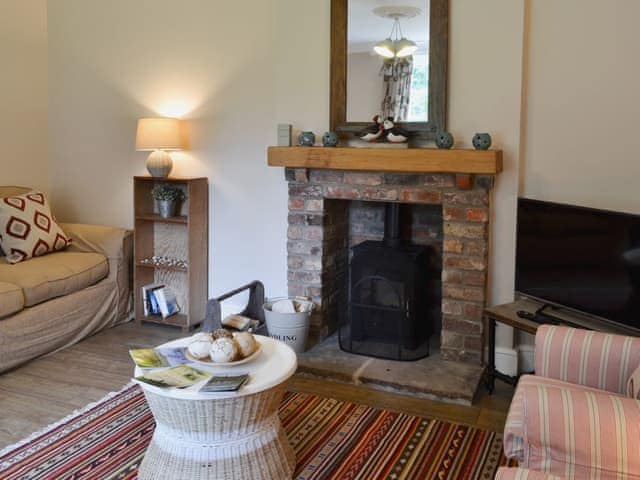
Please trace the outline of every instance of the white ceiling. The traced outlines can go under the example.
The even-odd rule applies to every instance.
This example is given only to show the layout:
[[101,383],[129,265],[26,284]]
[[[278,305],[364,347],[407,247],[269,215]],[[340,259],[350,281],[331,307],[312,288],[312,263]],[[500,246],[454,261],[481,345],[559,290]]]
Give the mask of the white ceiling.
[[350,53],[370,51],[375,43],[388,37],[393,25],[393,19],[382,18],[374,14],[373,10],[378,7],[410,6],[419,8],[422,12],[414,18],[401,20],[401,26],[404,36],[414,41],[421,47],[427,48],[429,35],[428,28],[429,0],[348,0],[348,49]]

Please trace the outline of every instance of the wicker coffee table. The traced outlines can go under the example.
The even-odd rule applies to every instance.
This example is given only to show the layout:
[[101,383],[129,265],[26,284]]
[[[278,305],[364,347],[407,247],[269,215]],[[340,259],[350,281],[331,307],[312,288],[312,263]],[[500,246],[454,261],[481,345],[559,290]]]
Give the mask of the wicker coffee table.
[[[285,381],[295,372],[297,365],[296,355],[289,346],[267,337],[255,336],[262,346],[262,353],[252,362],[232,367],[207,367],[194,364],[197,368],[225,375],[250,373],[249,383],[236,392],[198,394],[197,388],[177,389],[163,389],[145,384],[140,384],[157,425],[139,471],[139,479],[204,480],[271,479],[276,480],[291,479],[295,465],[295,455],[282,428],[278,415],[278,408],[285,391]],[[181,339],[162,345],[169,347],[186,346],[188,339]],[[136,368],[135,376],[144,373]]]

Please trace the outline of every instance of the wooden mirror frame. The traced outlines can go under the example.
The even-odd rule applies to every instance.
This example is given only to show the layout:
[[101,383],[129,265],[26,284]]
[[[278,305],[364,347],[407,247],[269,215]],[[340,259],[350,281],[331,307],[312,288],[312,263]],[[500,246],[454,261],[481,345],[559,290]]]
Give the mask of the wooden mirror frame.
[[[399,125],[413,133],[416,140],[434,140],[436,132],[446,129],[448,46],[448,28],[449,0],[430,0],[430,20],[428,113],[429,117],[427,122],[400,122]],[[337,132],[342,137],[350,136],[372,122],[347,122],[346,116],[347,106],[347,68],[348,0],[331,0],[331,50],[330,129]]]

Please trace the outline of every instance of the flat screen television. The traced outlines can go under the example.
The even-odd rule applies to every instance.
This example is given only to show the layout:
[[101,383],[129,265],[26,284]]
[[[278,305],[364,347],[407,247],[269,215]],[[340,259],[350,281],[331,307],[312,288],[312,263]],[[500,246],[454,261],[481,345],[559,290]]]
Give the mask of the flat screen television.
[[605,320],[622,324],[640,330],[640,215],[635,215],[536,200],[519,198],[518,205],[516,268],[516,292],[537,299],[543,302],[567,307]]

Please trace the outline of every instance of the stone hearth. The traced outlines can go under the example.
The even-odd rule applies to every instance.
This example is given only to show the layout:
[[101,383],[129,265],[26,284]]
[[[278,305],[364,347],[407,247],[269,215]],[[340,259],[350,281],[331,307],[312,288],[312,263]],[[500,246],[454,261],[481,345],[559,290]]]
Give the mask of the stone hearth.
[[[298,375],[318,377],[323,379],[363,386],[369,388],[422,398],[466,405],[471,405],[476,397],[483,370],[482,366],[465,362],[445,361],[437,351],[437,345],[433,345],[431,356],[410,362],[410,368],[406,368],[408,363],[369,357],[345,352],[339,349],[337,334],[334,334],[304,353],[298,355]],[[433,344],[437,343],[437,339],[432,339]]]
[[[442,261],[441,311],[442,319],[439,346],[442,358],[446,360],[462,360],[479,364],[482,350],[482,312],[484,307],[487,278],[488,239],[490,213],[489,208],[489,194],[494,182],[493,175],[478,175],[469,182],[456,182],[455,174],[428,174],[345,171],[323,169],[287,168],[284,172],[289,183],[288,272],[289,295],[310,295],[319,306],[312,319],[310,336],[317,341],[326,338],[336,330],[340,304],[344,301],[349,246],[367,237],[353,225],[350,202],[398,202],[415,205],[429,205],[441,208],[441,227],[417,228],[411,236],[412,242],[422,234],[438,243]],[[439,232],[440,238],[431,233],[429,229]]]

